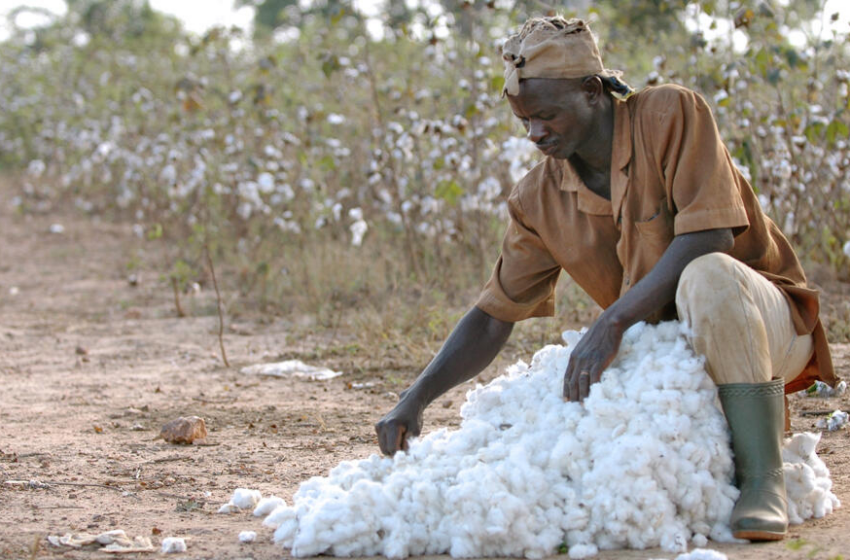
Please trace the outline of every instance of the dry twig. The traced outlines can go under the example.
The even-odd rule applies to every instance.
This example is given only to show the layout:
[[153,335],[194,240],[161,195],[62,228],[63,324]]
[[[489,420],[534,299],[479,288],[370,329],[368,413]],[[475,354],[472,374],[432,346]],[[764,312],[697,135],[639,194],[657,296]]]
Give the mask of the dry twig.
[[173,290],[175,304],[178,317],[182,318],[186,316],[186,315],[181,305],[179,294],[179,283],[176,277],[172,276],[171,278]]
[[216,293],[219,322],[219,331],[218,336],[222,358],[226,368],[231,368],[227,357],[223,340],[224,327],[222,305],[222,301],[218,286],[215,272],[213,262],[210,255],[209,246],[205,244],[204,247],[206,257],[212,278],[214,287]]

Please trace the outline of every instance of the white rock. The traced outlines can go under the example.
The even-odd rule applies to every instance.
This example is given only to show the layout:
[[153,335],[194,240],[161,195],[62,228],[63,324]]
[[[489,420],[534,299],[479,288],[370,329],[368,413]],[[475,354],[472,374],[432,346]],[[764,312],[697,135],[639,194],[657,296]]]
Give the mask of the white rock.
[[238,536],[240,542],[245,543],[251,543],[255,541],[257,536],[257,533],[253,531],[241,531]]
[[187,546],[184,538],[174,537],[167,537],[162,540],[161,547],[161,552],[165,554],[170,553],[181,553],[187,551]]

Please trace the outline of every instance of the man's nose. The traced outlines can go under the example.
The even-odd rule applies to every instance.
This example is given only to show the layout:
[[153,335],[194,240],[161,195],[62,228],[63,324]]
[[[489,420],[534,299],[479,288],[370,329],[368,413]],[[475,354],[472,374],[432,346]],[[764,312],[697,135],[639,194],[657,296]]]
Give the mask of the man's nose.
[[527,135],[528,139],[536,144],[541,142],[548,134],[547,130],[541,121],[533,119],[529,121],[528,127],[528,131]]

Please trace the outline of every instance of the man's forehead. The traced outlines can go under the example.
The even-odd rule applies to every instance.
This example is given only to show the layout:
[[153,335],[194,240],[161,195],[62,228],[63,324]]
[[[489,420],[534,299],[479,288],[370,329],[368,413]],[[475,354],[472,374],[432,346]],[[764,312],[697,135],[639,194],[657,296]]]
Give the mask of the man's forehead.
[[518,102],[524,104],[546,105],[555,104],[564,96],[579,91],[577,84],[577,80],[569,79],[556,79],[535,78],[531,79],[521,80],[518,95],[513,96],[509,94],[507,96],[512,103]]
[[528,97],[542,96],[565,93],[576,90],[581,83],[582,78],[528,78],[519,82],[519,94]]

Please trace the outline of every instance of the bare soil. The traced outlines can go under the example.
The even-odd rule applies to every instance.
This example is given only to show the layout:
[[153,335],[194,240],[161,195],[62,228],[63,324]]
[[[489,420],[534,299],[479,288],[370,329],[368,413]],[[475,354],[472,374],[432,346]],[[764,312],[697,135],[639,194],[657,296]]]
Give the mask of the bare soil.
[[[182,298],[189,316],[178,319],[162,255],[134,235],[130,226],[96,222],[72,213],[17,216],[10,208],[8,193],[0,192],[0,514],[0,558],[104,558],[110,556],[95,549],[74,550],[49,546],[45,536],[124,529],[128,535],[148,535],[157,547],[164,536],[187,538],[186,558],[281,558],[289,554],[271,543],[271,531],[248,513],[225,515],[215,513],[237,487],[252,488],[290,500],[301,481],[324,473],[344,459],[364,458],[378,449],[372,426],[395,402],[395,394],[410,381],[421,365],[351,352],[352,328],[324,329],[311,317],[228,316],[225,341],[232,368],[224,368],[218,348],[215,297],[210,289]],[[709,545],[735,559],[850,558],[850,506],[825,518],[793,527],[786,542],[758,545]],[[341,377],[323,382],[242,375],[240,366],[293,358],[347,372]],[[850,505],[850,431],[825,433],[818,451],[831,469],[837,496]],[[158,439],[160,427],[177,416],[203,416],[211,433],[206,446],[177,446]],[[849,394],[841,399],[792,399],[794,430],[812,429],[817,417],[806,413],[850,408]],[[461,387],[439,400],[426,414],[426,429],[459,425],[458,408],[468,387]],[[671,558],[676,555],[656,550],[602,553],[598,558]],[[840,376],[850,374],[850,345],[834,345],[834,356]],[[255,544],[240,544],[236,535],[244,529],[259,532]],[[16,480],[37,480],[51,485],[41,489],[4,484]],[[494,377],[510,357],[492,365],[483,378]],[[129,262],[140,279],[137,287],[128,283]],[[53,223],[64,224],[64,234],[49,233]],[[231,305],[239,296],[225,294]],[[156,553],[130,555],[148,559]]]

